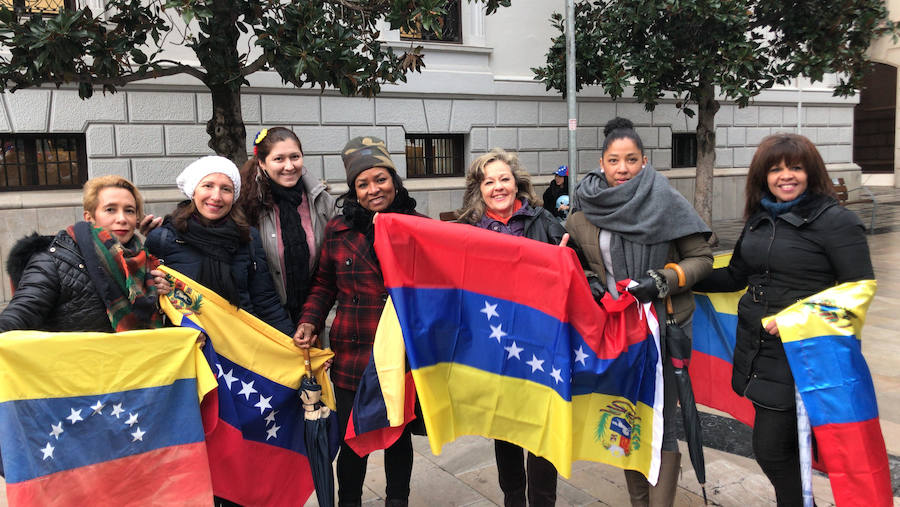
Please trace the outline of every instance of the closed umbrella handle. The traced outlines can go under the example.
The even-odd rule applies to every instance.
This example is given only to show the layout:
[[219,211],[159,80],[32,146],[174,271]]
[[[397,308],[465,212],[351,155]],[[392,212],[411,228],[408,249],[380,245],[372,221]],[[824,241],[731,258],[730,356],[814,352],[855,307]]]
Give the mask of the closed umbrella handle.
[[313,377],[312,372],[311,366],[310,351],[309,347],[302,349],[304,357],[305,376],[309,377]]
[[[678,283],[678,287],[684,287],[686,284],[686,276],[682,268],[679,264],[675,263],[667,263],[664,267],[664,269],[671,269],[676,272]],[[666,297],[666,307],[667,313],[671,315],[675,311],[671,302],[671,297]]]

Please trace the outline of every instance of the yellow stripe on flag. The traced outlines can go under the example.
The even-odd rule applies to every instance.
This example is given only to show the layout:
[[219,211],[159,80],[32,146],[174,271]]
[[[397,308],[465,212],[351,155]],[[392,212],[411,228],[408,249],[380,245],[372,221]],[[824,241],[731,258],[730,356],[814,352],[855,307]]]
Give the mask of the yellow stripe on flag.
[[[710,301],[717,313],[724,314],[736,315],[737,311],[738,303],[740,299],[747,290],[742,288],[742,290],[728,293],[707,293],[695,291],[696,294],[701,294],[707,297]],[[732,253],[715,255],[714,260],[714,268],[720,268],[727,267],[732,257]]]
[[404,420],[406,355],[402,332],[392,300],[389,296],[377,326],[373,349],[373,356],[390,426],[400,426]]
[[[273,381],[293,389],[298,389],[304,370],[304,360],[302,350],[295,346],[291,338],[249,313],[233,306],[213,291],[180,273],[164,265],[159,268],[175,280],[172,291],[165,297],[160,298],[161,309],[178,325],[182,319],[189,319],[207,331],[217,353],[242,366],[263,375]],[[334,410],[333,390],[322,365],[334,355],[330,350],[311,348],[310,353],[313,371],[323,372],[317,378],[323,389],[322,400]],[[190,307],[199,300],[199,309]]]
[[858,340],[865,320],[867,310],[877,289],[877,282],[873,280],[862,280],[860,281],[843,283],[804,299],[786,308],[774,316],[769,316],[761,319],[764,326],[773,319],[777,321],[779,333],[783,342],[787,343],[820,336],[855,336]]
[[[12,331],[0,335],[0,401],[94,395],[106,393],[167,385],[179,379],[198,377],[199,397],[216,386],[215,378],[196,344],[198,331],[185,328],[163,328],[152,330],[140,330],[117,333],[55,333],[36,331]],[[55,372],[52,376],[44,374],[48,370]]]

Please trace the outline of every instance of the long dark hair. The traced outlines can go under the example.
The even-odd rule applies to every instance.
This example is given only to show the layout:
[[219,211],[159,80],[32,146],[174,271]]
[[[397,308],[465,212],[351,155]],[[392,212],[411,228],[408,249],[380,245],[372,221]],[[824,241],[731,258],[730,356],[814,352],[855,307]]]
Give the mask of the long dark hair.
[[[197,208],[193,200],[186,200],[177,204],[176,209],[167,217],[172,223],[177,231],[184,233],[188,231],[187,221],[195,215],[202,225],[209,225],[210,221],[197,212]],[[240,208],[235,203],[226,218],[231,220],[236,224],[240,237],[241,244],[249,243],[251,239],[250,231],[250,227],[244,214]]]
[[[303,151],[302,144],[297,135],[288,128],[278,126],[267,129],[264,137],[254,144],[254,153],[241,168],[242,192],[237,204],[243,211],[249,224],[258,227],[260,218],[268,209],[272,209],[275,205],[271,190],[271,181],[267,174],[261,169],[260,164],[265,161],[275,144],[282,141],[289,140],[295,141],[302,155]],[[262,131],[257,135],[257,139],[261,135]],[[298,179],[298,185],[303,184]]]
[[801,135],[785,133],[780,133],[763,138],[752,159],[747,177],[745,190],[746,198],[744,214],[746,219],[760,210],[762,197],[769,194],[767,176],[769,169],[783,161],[788,166],[802,166],[807,176],[807,193],[814,195],[836,196],[823,160],[815,145],[807,138]]

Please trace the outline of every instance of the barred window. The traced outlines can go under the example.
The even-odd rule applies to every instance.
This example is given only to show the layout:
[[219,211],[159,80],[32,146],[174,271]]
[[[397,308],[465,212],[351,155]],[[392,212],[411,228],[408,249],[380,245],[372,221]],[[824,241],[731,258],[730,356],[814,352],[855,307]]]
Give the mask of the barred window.
[[695,133],[677,133],[672,135],[672,168],[681,168],[696,167],[697,159],[697,141]]
[[81,188],[87,178],[87,161],[84,134],[0,134],[0,145],[2,149],[0,156],[0,191],[46,189]]
[[464,176],[464,156],[463,152],[464,136],[460,134],[452,135],[406,135],[406,144],[407,177],[413,178],[420,177],[441,177]]
[[13,10],[21,14],[38,14],[46,16],[55,15],[62,9],[75,10],[77,6],[75,0],[0,0],[0,6]]
[[438,29],[426,30],[421,26],[421,23],[417,23],[417,27],[410,31],[401,30],[401,40],[411,40],[452,43],[462,43],[461,30],[461,21],[460,0],[449,0],[446,3],[447,14],[439,17]]

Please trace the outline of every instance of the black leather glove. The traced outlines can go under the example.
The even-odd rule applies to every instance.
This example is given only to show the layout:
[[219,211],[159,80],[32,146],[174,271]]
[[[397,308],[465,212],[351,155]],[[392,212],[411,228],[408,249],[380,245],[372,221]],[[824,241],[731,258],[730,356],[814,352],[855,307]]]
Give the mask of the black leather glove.
[[606,288],[597,276],[588,276],[587,278],[593,299],[600,305],[601,300],[606,293]]
[[637,285],[627,288],[626,290],[633,295],[636,299],[642,303],[648,303],[659,297],[660,290],[656,280],[652,276],[648,276],[637,281]]

